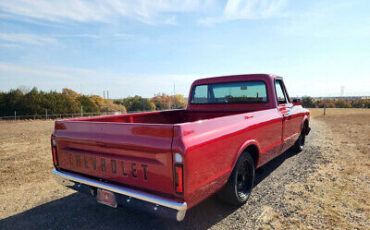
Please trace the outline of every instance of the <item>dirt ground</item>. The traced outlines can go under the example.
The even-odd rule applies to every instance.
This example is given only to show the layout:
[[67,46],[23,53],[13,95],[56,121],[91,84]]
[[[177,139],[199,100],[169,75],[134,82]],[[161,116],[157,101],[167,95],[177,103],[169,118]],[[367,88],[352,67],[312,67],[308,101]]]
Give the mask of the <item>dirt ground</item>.
[[179,223],[171,220],[156,217],[129,209],[114,209],[98,204],[92,199],[82,194],[78,194],[55,183],[51,176],[52,162],[50,150],[50,137],[53,127],[53,121],[32,121],[0,122],[0,229],[128,229],[285,229],[370,229],[370,177],[369,173],[370,133],[370,110],[354,109],[328,109],[326,116],[322,116],[322,109],[312,109],[311,125],[312,130],[306,141],[305,150],[297,155],[288,151],[265,166],[257,172],[257,183],[247,204],[239,208],[230,207],[213,196],[188,212],[183,222]]

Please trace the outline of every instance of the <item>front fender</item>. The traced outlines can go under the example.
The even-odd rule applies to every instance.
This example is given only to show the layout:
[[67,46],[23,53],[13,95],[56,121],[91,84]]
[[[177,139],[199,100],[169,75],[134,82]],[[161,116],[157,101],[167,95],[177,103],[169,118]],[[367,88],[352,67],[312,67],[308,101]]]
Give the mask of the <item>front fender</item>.
[[303,118],[300,126],[300,130],[302,130],[305,122],[307,121],[308,124],[307,129],[305,134],[308,135],[311,129],[310,128],[309,124],[310,124],[309,120],[309,116],[306,114]]

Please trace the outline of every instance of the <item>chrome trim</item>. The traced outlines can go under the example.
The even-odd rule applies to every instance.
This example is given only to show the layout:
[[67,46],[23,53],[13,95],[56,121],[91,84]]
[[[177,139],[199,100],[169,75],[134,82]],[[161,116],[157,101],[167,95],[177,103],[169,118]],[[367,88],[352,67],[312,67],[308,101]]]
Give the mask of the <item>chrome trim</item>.
[[151,203],[169,208],[174,209],[178,211],[176,217],[177,221],[182,221],[185,216],[187,208],[187,202],[180,203],[164,198],[144,192],[120,186],[110,184],[92,179],[82,176],[66,172],[60,172],[53,168],[52,173],[57,181],[63,185],[68,186],[73,185],[73,182],[76,182],[94,187],[103,189],[111,191],[116,193],[121,194]]

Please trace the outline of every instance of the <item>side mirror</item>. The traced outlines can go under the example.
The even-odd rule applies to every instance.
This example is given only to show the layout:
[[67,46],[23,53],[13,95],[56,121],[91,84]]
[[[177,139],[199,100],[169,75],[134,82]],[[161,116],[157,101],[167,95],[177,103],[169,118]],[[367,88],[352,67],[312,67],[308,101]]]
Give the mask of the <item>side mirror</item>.
[[294,99],[293,100],[293,105],[296,106],[297,105],[301,105],[301,100],[296,98]]

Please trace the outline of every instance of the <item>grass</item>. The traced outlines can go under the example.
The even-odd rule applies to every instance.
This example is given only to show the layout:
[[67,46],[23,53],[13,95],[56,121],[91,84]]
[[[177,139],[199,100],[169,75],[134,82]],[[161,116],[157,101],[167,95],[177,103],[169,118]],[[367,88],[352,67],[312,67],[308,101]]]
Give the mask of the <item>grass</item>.
[[7,122],[1,121],[0,124],[0,188],[0,219],[16,214],[52,200],[60,198],[72,192],[63,188],[56,184],[52,177],[50,172],[53,167],[52,162],[50,144],[50,138],[54,125],[54,121],[27,121]]

